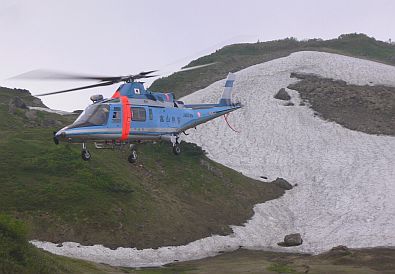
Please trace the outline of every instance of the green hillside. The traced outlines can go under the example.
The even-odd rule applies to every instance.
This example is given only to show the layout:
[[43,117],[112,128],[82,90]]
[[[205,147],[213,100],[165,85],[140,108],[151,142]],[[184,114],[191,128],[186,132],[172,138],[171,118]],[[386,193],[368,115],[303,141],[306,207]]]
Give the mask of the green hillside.
[[172,155],[170,145],[165,143],[138,145],[140,160],[135,166],[127,162],[128,151],[91,150],[94,158],[87,163],[80,159],[80,146],[64,144],[56,146],[52,140],[52,132],[76,118],[20,108],[12,109],[8,103],[16,97],[20,98],[28,105],[42,103],[25,91],[1,88],[0,93],[0,210],[25,221],[31,229],[27,238],[46,240],[55,242],[76,241],[85,244],[101,243],[110,247],[121,246],[131,246],[141,248],[183,244],[216,233],[222,234],[230,232],[229,224],[241,224],[252,215],[252,208],[254,204],[278,197],[284,192],[276,186],[255,181],[235,171],[209,160],[201,149],[193,144],[183,144],[183,153],[179,156]]
[[315,51],[322,51],[369,59],[395,65],[395,44],[391,44],[377,40],[364,34],[344,34],[335,39],[328,40],[314,39],[299,41],[294,38],[264,42],[237,44],[226,46],[215,52],[197,59],[188,64],[186,67],[216,62],[217,64],[196,70],[174,73],[168,77],[160,78],[153,83],[150,88],[155,91],[173,91],[179,97],[184,96],[198,90],[206,87],[214,82],[226,78],[227,72],[235,72],[250,66],[282,57],[284,57],[294,52],[310,50]]

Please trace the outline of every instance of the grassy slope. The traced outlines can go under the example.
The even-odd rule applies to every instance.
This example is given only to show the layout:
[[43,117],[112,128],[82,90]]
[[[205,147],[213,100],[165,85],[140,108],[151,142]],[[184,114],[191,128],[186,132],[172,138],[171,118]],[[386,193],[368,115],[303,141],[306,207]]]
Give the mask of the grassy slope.
[[[31,228],[29,238],[48,240],[56,242],[73,240],[86,244],[102,243],[108,246],[135,246],[139,248],[181,244],[216,233],[222,234],[230,232],[228,225],[242,223],[252,215],[252,208],[255,203],[278,197],[284,192],[276,186],[255,181],[245,177],[237,172],[209,160],[200,148],[192,144],[183,144],[184,153],[177,157],[173,155],[169,144],[143,145],[138,146],[140,160],[138,165],[131,165],[126,160],[128,152],[92,150],[94,158],[89,162],[83,162],[80,157],[80,146],[63,144],[56,147],[51,140],[53,127],[42,127],[42,121],[53,119],[66,123],[72,118],[37,111],[37,118],[29,121],[25,116],[25,110],[19,109],[14,115],[8,112],[8,102],[11,97],[22,94],[18,91],[1,88],[0,93],[1,100],[0,107],[0,210],[26,221]],[[35,99],[22,91],[25,102],[31,102]]]
[[380,86],[358,85],[347,84],[345,81],[337,81],[320,77],[314,75],[298,74],[295,73],[292,75],[301,80],[288,86],[288,88],[298,91],[302,100],[308,102],[312,109],[319,113],[322,118],[328,120],[336,122],[347,128],[372,134],[383,134],[395,136],[395,87]]
[[191,62],[187,67],[206,63],[217,62],[216,64],[208,67],[196,70],[175,73],[167,77],[158,79],[151,85],[150,89],[157,91],[163,90],[168,91],[172,91],[179,97],[186,95],[203,88],[218,80],[226,78],[227,72],[234,72],[250,66],[278,58],[286,56],[293,52],[307,50],[324,51],[347,55],[374,60],[390,64],[395,64],[395,46],[381,41],[376,40],[363,34],[348,34],[339,36],[339,38],[330,40],[312,39],[305,41],[298,41],[295,39],[289,38],[281,40],[248,44],[236,44],[227,46],[209,55],[200,58]]
[[68,258],[51,254],[35,247],[28,242],[27,237],[28,230],[26,226],[23,222],[14,219],[7,215],[0,214],[0,274],[11,274],[15,273],[34,274],[72,273],[124,273],[129,270],[120,268]]

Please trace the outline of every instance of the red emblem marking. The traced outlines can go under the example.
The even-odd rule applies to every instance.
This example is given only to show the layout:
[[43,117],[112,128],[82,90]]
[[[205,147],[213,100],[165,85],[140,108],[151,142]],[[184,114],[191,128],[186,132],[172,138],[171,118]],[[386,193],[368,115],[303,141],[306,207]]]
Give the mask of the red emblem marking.
[[127,96],[121,96],[120,99],[121,99],[122,107],[122,131],[121,140],[123,141],[128,139],[130,130],[132,115],[130,104]]

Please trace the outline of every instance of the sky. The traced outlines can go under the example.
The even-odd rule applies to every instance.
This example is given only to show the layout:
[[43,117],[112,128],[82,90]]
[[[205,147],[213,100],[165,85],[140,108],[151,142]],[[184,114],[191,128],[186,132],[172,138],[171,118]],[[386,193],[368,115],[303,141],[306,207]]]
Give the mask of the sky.
[[[33,81],[8,79],[14,76],[34,69],[47,69],[67,72],[100,74],[114,76],[137,73],[141,71],[159,69],[162,76],[166,75],[187,64],[192,60],[232,43],[264,41],[293,37],[300,39],[317,38],[330,39],[345,33],[365,33],[380,40],[395,39],[395,0],[333,0],[329,1],[307,0],[291,1],[237,0],[208,0],[190,1],[186,0],[148,1],[120,0],[107,1],[101,0],[0,0],[0,86],[23,88],[30,90],[32,94],[55,91],[95,83],[76,81]],[[89,97],[94,94],[101,94],[105,97],[110,97],[118,86],[113,86],[42,97],[43,102],[50,108],[66,110],[84,109],[90,102]]]

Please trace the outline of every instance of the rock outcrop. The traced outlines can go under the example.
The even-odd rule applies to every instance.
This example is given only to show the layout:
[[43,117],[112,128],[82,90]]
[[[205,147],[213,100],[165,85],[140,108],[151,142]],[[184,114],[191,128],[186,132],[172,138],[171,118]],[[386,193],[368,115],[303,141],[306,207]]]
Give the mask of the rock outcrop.
[[275,99],[283,100],[287,101],[291,99],[290,95],[288,93],[285,89],[286,88],[281,88],[274,96]]
[[16,109],[28,109],[28,108],[24,101],[18,97],[13,97],[9,102],[9,112],[11,113],[15,113]]
[[26,110],[25,113],[25,117],[29,120],[36,120],[37,118],[37,111],[33,110]]
[[289,182],[282,178],[279,177],[271,183],[275,184],[281,188],[285,189],[286,190],[291,190],[293,187]]

